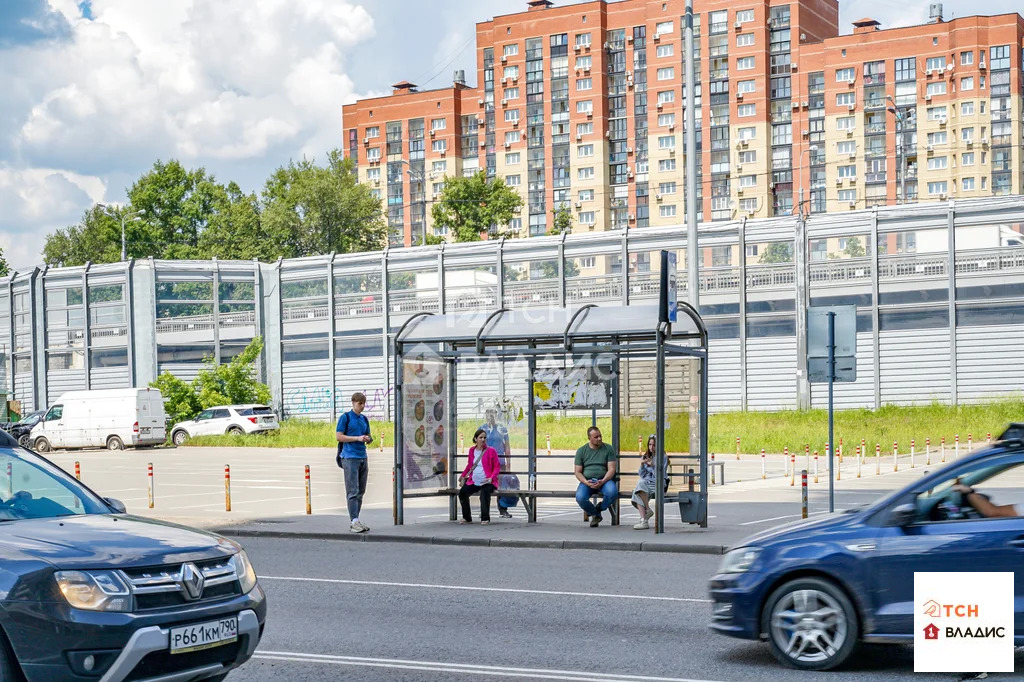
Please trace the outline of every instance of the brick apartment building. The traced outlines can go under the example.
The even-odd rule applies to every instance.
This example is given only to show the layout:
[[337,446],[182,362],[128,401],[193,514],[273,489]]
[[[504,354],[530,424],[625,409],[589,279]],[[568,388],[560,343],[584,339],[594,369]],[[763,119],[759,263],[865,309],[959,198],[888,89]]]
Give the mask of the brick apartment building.
[[[1017,14],[941,19],[941,4],[922,9],[922,25],[886,30],[869,17],[855,22],[853,34],[840,36],[836,0],[756,0],[747,3],[696,0],[698,169],[698,215],[704,222],[790,214],[803,197],[808,212],[834,212],[902,202],[904,189],[910,202],[1022,192],[1022,57],[1024,18]],[[434,234],[429,209],[445,178],[483,170],[517,188],[524,198],[522,213],[506,228],[522,236],[545,234],[557,206],[571,209],[574,232],[680,224],[684,215],[684,63],[681,0],[596,1],[556,6],[548,0],[530,0],[527,11],[477,23],[477,87],[468,87],[459,75],[451,86],[422,92],[409,82],[397,83],[391,96],[367,99],[343,108],[346,154],[357,161],[359,178],[381,197],[396,246],[420,243],[425,233]]]

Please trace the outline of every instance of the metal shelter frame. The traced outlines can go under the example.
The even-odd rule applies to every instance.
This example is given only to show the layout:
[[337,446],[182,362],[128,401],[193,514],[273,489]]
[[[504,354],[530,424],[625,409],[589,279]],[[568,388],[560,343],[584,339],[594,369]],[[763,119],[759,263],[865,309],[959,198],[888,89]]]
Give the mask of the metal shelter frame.
[[[538,358],[560,358],[570,363],[599,356],[610,360],[612,440],[616,453],[620,450],[619,376],[621,359],[654,359],[656,370],[656,398],[655,413],[657,442],[656,481],[664,481],[669,474],[665,449],[666,379],[666,359],[689,358],[697,361],[699,381],[699,451],[683,458],[696,461],[698,472],[689,467],[685,473],[672,475],[686,477],[688,489],[673,495],[656,494],[657,515],[655,531],[664,532],[664,503],[678,502],[682,521],[707,526],[708,436],[708,333],[699,313],[687,303],[678,302],[678,320],[674,325],[661,322],[659,305],[601,306],[587,305],[576,308],[552,308],[541,311],[497,309],[493,311],[449,314],[418,313],[404,323],[394,338],[395,411],[394,524],[404,524],[404,500],[411,497],[449,496],[450,519],[456,519],[457,449],[452,439],[458,428],[457,369],[461,362],[488,360],[527,362],[528,488],[524,491],[498,491],[498,494],[519,494],[528,510],[529,522],[536,522],[536,498],[545,494],[536,487],[537,460],[536,417],[533,387]],[[449,368],[447,429],[449,434],[446,468],[448,487],[433,491],[405,490],[405,463],[406,441],[413,435],[405,433],[403,395],[405,380],[402,359],[422,352],[425,347]],[[699,489],[693,490],[696,476]]]

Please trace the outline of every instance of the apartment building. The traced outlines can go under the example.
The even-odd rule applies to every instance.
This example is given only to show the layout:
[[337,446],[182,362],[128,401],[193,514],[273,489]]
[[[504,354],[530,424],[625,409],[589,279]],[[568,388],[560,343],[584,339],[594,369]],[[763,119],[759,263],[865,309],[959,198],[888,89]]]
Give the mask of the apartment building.
[[[941,7],[933,4],[928,24],[885,30],[870,17],[856,21],[853,34],[840,36],[836,0],[763,0],[747,3],[695,0],[698,216],[703,222],[791,214],[802,202],[806,212],[829,212],[909,201],[1022,192],[1022,55],[1024,20],[1019,14],[941,20]],[[434,232],[429,210],[446,177],[484,171],[518,189],[525,201],[520,215],[501,229],[522,237],[546,234],[558,206],[571,210],[574,232],[680,224],[685,200],[683,0],[598,1],[555,6],[550,0],[530,0],[526,11],[477,24],[477,87],[468,87],[458,71],[451,87],[421,91],[409,82],[396,83],[392,96],[368,99],[343,108],[349,156],[357,161],[359,176],[381,197],[396,246],[417,244]]]

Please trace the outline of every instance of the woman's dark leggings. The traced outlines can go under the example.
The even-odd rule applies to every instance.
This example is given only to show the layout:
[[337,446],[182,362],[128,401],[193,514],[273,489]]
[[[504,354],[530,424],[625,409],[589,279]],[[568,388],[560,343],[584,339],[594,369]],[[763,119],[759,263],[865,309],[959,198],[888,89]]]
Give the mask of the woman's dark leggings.
[[481,514],[480,512],[481,521],[490,521],[490,500],[492,495],[496,489],[493,484],[486,484],[482,487],[467,483],[463,485],[458,494],[462,509],[463,519],[468,522],[472,521],[469,499],[473,494],[479,492],[480,496]]

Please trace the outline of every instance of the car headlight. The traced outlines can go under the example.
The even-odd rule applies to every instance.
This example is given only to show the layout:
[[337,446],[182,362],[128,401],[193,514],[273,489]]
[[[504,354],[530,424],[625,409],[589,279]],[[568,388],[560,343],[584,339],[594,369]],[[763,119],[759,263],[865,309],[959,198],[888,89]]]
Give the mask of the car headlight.
[[247,594],[257,585],[257,577],[249,559],[243,549],[231,557],[231,562],[235,570],[235,574],[239,581],[242,594]]
[[728,552],[724,557],[721,565],[719,569],[719,573],[740,573],[749,571],[762,552],[762,548],[752,547],[742,547]]
[[132,597],[129,587],[115,571],[83,571],[71,570],[55,572],[55,578],[63,596],[72,607],[86,610],[116,612],[130,612],[132,607]]

